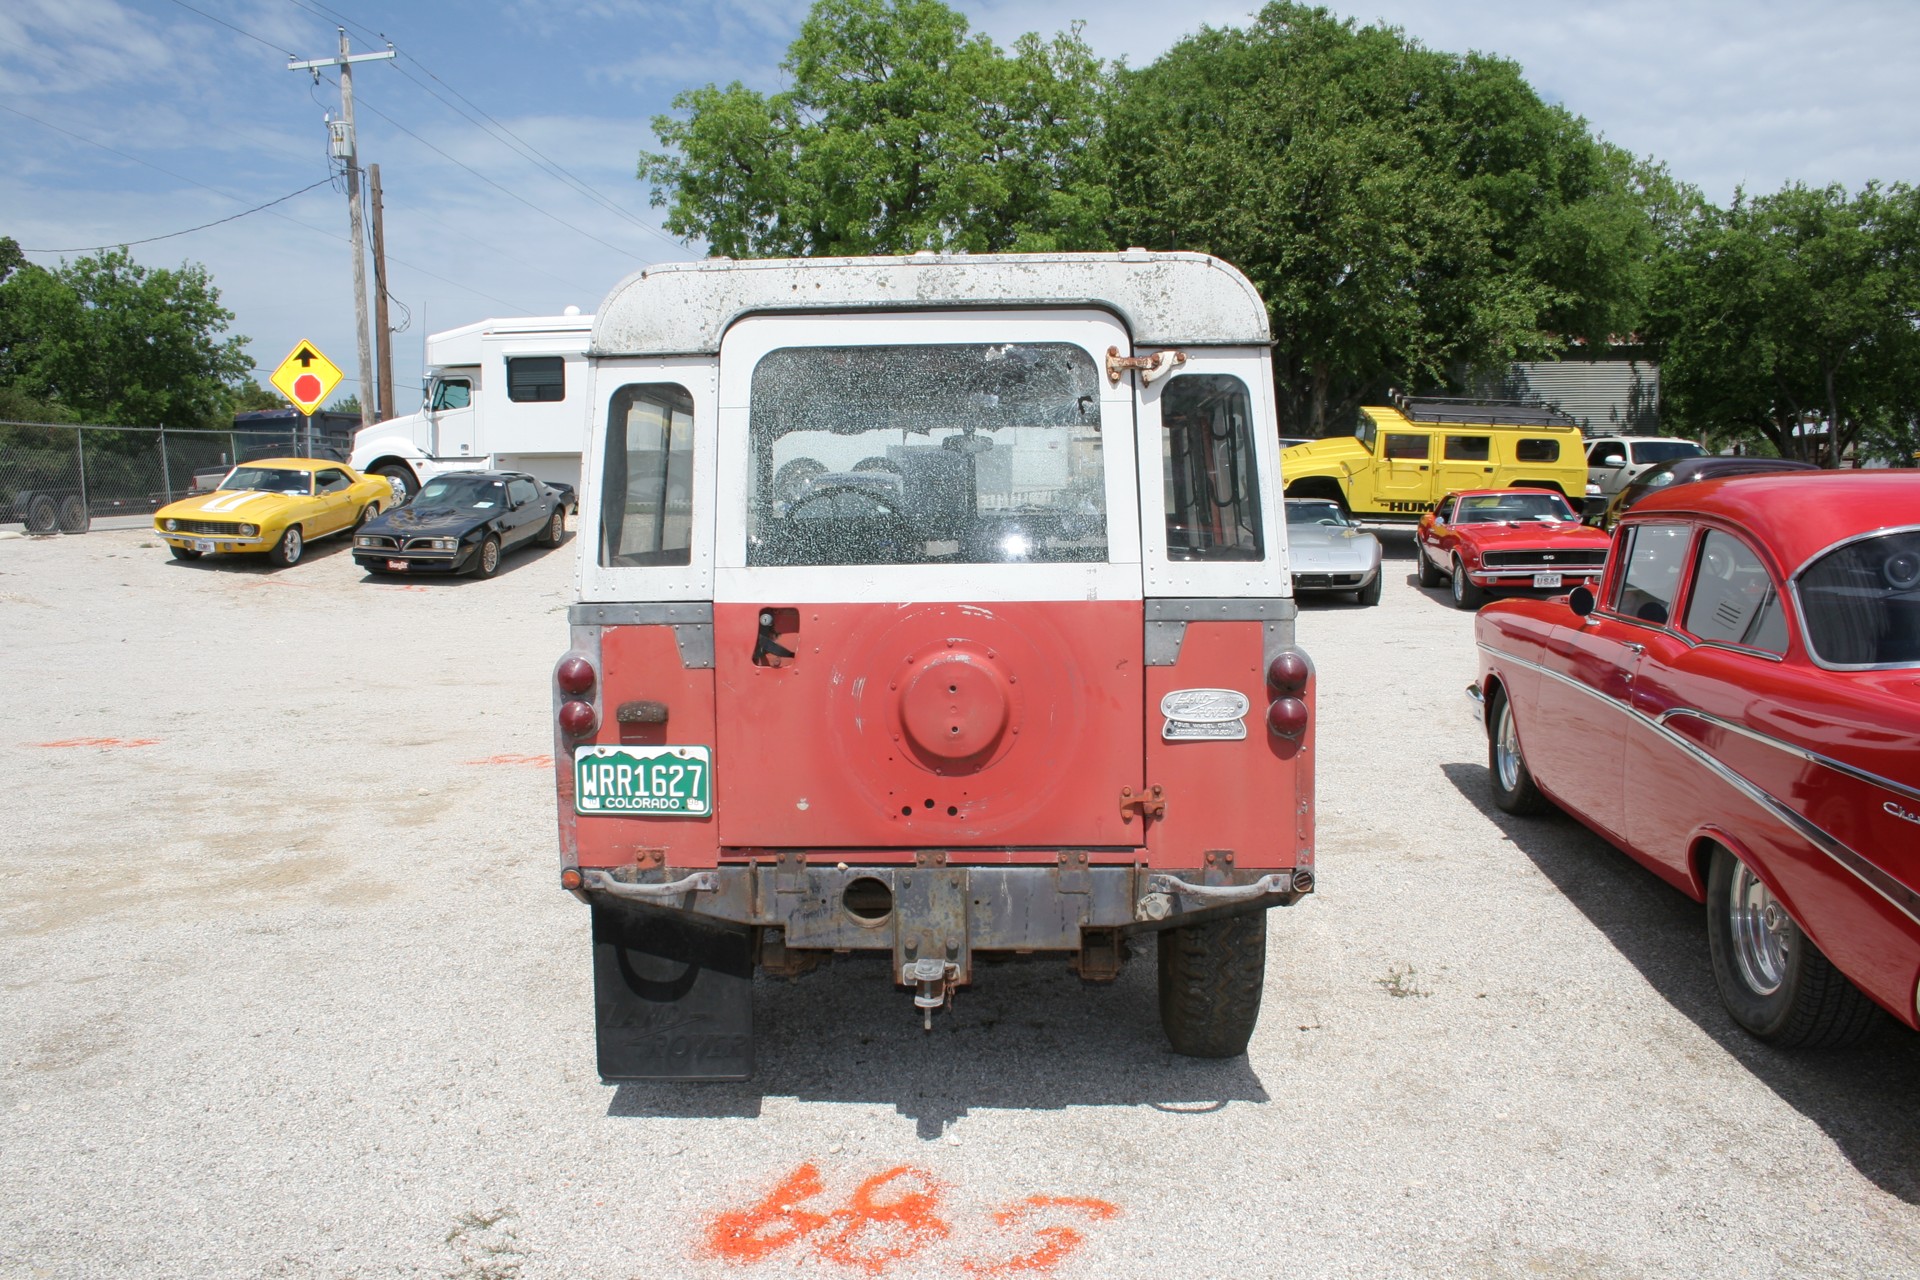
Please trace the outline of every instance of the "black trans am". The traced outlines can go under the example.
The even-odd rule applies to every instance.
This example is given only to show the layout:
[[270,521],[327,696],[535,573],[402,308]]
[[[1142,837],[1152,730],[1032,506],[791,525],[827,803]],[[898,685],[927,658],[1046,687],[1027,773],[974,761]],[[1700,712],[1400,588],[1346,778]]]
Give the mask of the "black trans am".
[[564,498],[557,490],[523,473],[487,470],[445,474],[426,481],[412,501],[368,521],[354,535],[353,556],[361,567],[375,574],[472,573],[488,578],[497,572],[504,552],[525,544],[557,546],[564,536]]

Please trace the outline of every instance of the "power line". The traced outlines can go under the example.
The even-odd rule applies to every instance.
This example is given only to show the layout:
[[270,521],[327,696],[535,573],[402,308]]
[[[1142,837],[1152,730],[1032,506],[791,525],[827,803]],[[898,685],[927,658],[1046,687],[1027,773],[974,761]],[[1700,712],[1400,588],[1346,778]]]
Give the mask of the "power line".
[[[53,131],[151,169],[174,179],[238,202],[244,199],[199,181],[11,107],[0,102],[0,108]],[[523,303],[506,300],[477,289],[464,282],[446,277],[389,254],[389,261],[427,277],[526,314],[532,314],[534,310]],[[273,210],[267,210],[271,215],[306,230],[345,243],[348,238]]]
[[[457,90],[418,58],[406,50],[398,49],[399,54],[420,69],[423,73],[471,110],[471,114],[396,64],[395,68],[401,75],[471,123],[572,188],[642,231],[678,251],[685,249],[679,242],[626,209],[584,180],[573,174],[515,133],[507,126]],[[355,30],[366,38],[392,43],[383,33],[372,33],[336,10],[318,2],[308,3],[304,0],[287,0],[295,7],[316,16],[323,16]],[[556,218],[578,233],[591,235]],[[523,200],[538,212],[547,212]],[[469,166],[469,171],[485,178]],[[475,119],[474,112],[482,119]],[[418,135],[409,134],[419,140]]]
[[[475,120],[476,125],[512,147],[522,155],[614,214],[676,249],[683,247],[660,230],[654,227],[548,157],[482,108],[468,99],[410,53],[401,49],[401,55],[485,120],[485,124]],[[472,116],[396,65],[395,69],[421,88],[470,120]]]
[[178,6],[229,29],[252,40],[291,58],[295,56],[292,52],[217,16],[188,4],[183,0],[171,0]]
[[646,262],[627,248],[614,245],[537,205],[426,140],[361,98],[359,104],[417,142],[506,195],[564,227],[621,255]]
[[76,248],[46,249],[23,249],[28,253],[82,253],[95,252],[115,248],[126,248],[173,238],[227,223],[271,208],[323,185],[330,185],[334,177],[329,176],[287,195],[232,215],[180,231],[134,240],[119,241],[113,244]]

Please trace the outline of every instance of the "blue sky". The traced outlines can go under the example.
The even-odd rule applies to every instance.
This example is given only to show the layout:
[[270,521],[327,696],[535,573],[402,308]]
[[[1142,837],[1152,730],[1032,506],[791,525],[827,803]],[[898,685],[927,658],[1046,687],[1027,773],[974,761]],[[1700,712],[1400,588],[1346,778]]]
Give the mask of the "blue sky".
[[[5,0],[0,17],[0,228],[48,266],[79,250],[179,232],[322,183],[266,211],[131,249],[148,266],[207,265],[264,375],[298,340],[309,339],[356,376],[346,198],[328,179],[323,114],[338,110],[338,88],[286,69],[287,58],[332,56],[344,24],[358,52],[394,42],[401,56],[355,69],[361,160],[382,165],[391,294],[411,326],[395,340],[396,385],[419,385],[422,334],[494,316],[588,310],[631,269],[700,252],[665,235],[634,172],[638,152],[656,144],[648,124],[682,88],[737,79],[765,91],[782,87],[779,63],[808,6],[796,0],[655,3],[648,0],[439,4],[350,0]],[[1912,103],[1920,9],[1912,0],[1588,0],[1335,0],[1338,13],[1399,26],[1434,49],[1492,52],[1519,61],[1533,86],[1633,153],[1654,156],[1718,201],[1785,182],[1920,181],[1920,136]],[[1247,0],[1194,0],[1175,6],[1138,0],[971,0],[955,5],[1004,46],[1026,29],[1051,34],[1079,18],[1098,54],[1140,66],[1201,25],[1238,25],[1255,6]]]

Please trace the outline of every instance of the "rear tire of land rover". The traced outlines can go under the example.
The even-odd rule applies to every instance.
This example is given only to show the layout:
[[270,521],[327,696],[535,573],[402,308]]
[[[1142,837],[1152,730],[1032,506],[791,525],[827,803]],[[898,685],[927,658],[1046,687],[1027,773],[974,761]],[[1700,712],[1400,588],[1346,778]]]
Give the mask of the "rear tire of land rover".
[[1266,946],[1266,913],[1259,911],[1160,932],[1158,939],[1158,995],[1162,1027],[1174,1051],[1190,1057],[1227,1058],[1244,1054],[1257,1022],[1263,989]]
[[1880,1011],[1814,946],[1759,877],[1728,849],[1713,847],[1706,899],[1711,962],[1723,1002],[1737,1023],[1754,1036],[1779,1048],[1838,1048],[1855,1044],[1880,1022]]

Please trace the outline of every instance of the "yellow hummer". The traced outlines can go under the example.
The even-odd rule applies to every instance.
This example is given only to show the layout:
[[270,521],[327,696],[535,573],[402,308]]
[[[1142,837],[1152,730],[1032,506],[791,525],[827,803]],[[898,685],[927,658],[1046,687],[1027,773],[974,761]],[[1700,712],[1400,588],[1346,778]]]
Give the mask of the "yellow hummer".
[[1557,490],[1578,507],[1585,489],[1587,474],[1581,430],[1572,418],[1552,408],[1517,403],[1395,396],[1393,405],[1363,407],[1361,423],[1354,436],[1322,439],[1284,449],[1280,460],[1286,496],[1327,498],[1340,502],[1354,515],[1383,520],[1415,520],[1450,491],[1524,486]]

